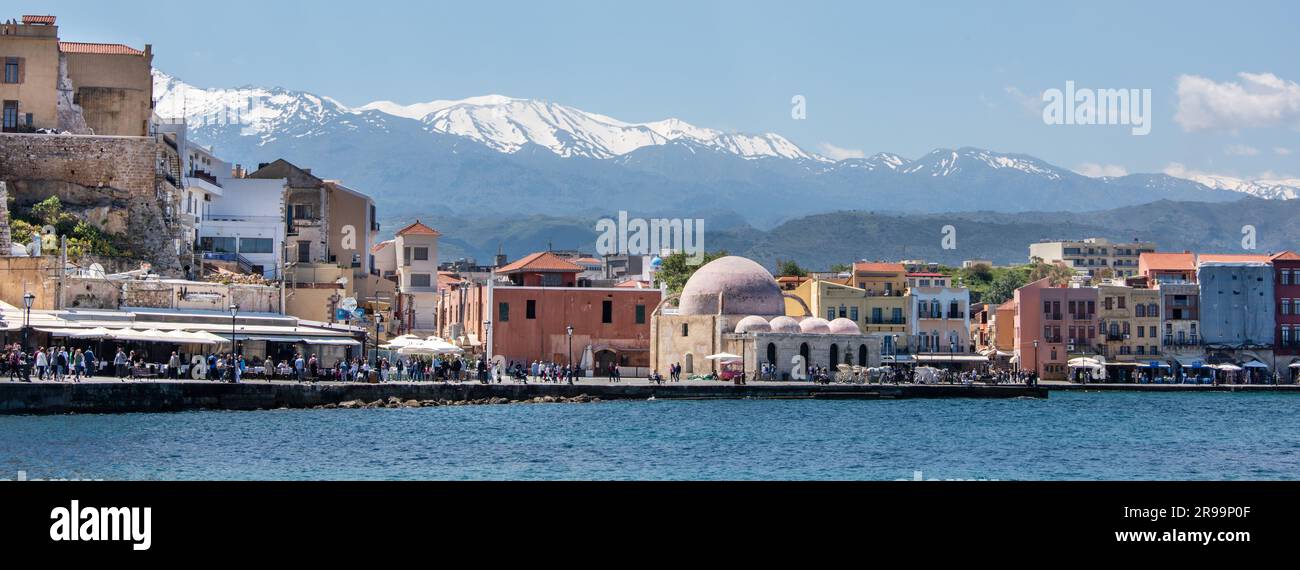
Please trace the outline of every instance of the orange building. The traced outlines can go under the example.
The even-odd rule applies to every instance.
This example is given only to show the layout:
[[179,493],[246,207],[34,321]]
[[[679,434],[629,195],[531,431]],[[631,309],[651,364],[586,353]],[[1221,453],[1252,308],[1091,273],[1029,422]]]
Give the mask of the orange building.
[[[438,308],[439,336],[506,363],[540,360],[561,363],[581,363],[585,370],[606,370],[615,361],[622,367],[645,367],[649,365],[650,334],[649,317],[660,302],[661,292],[657,289],[626,287],[575,287],[582,268],[548,251],[529,255],[498,270],[494,283],[465,283],[439,292]],[[639,374],[644,371],[628,370],[625,375]],[[568,327],[573,329],[571,343]]]

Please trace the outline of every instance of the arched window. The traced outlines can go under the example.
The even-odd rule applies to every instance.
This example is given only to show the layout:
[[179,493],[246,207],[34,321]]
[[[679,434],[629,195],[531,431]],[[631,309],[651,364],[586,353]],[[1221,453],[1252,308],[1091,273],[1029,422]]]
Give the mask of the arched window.
[[949,318],[957,318],[959,310],[959,303],[955,300],[950,302],[949,311]]
[[767,346],[767,362],[770,364],[775,365],[777,361],[777,351],[776,347],[774,343],[769,343]]
[[858,349],[858,365],[864,367],[868,365],[868,357],[867,348],[865,344],[861,344]]
[[831,344],[829,351],[829,362],[831,366],[838,364],[839,360],[839,349],[837,344]]
[[806,364],[810,364],[810,360],[809,347],[807,343],[802,343],[800,347],[800,354],[803,358]]
[[687,353],[685,356],[685,363],[683,368],[685,373],[689,375],[694,372],[693,365],[693,354]]

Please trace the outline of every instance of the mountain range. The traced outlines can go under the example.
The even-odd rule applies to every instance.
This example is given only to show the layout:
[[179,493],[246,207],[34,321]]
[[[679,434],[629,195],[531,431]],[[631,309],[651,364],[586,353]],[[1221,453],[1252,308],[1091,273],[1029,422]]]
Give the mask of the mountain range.
[[889,153],[837,161],[808,151],[778,134],[729,133],[692,125],[677,119],[635,124],[551,102],[496,95],[404,105],[383,100],[352,108],[326,96],[280,88],[246,87],[223,89],[199,88],[155,70],[156,111],[162,117],[186,117],[193,139],[213,147],[217,155],[250,167],[282,157],[369,193],[395,223],[417,217],[496,218],[538,215],[585,219],[626,211],[640,217],[705,217],[712,225],[745,224],[768,229],[798,217],[844,210],[913,214],[961,211],[1090,211],[1159,201],[1228,202],[1250,195],[1288,199],[1300,194],[1299,181],[1192,180],[1157,173],[1091,178],[1027,155],[972,148],[938,149],[913,160]]

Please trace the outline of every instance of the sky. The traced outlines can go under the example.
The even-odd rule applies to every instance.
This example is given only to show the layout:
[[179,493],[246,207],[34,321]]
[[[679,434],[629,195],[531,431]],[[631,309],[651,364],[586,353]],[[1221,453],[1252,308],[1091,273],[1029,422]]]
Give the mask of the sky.
[[[810,151],[843,158],[891,151],[913,159],[937,148],[976,147],[1029,154],[1088,175],[1146,172],[1207,173],[1248,178],[1300,178],[1300,2],[1051,2],[675,1],[366,1],[299,0],[194,2],[17,0],[6,18],[32,13],[55,13],[64,40],[153,44],[155,67],[200,87],[276,86],[329,96],[351,106],[381,99],[409,103],[492,94],[547,100],[635,123],[676,117],[696,125],[728,131],[780,133]],[[1150,89],[1150,134],[1136,136],[1129,125],[1046,124],[1043,111],[1045,90],[1065,90],[1068,81],[1080,89]],[[802,119],[792,112],[796,95],[806,102]]]

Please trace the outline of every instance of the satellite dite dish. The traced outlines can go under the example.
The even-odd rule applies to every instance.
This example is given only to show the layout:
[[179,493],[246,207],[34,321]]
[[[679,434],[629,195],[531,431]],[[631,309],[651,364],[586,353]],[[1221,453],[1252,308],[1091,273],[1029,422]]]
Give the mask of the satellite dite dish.
[[89,276],[93,278],[102,278],[106,275],[103,266],[99,263],[92,263],[88,270]]
[[353,297],[347,297],[342,300],[340,306],[343,309],[349,312],[353,312],[357,307],[357,300]]

